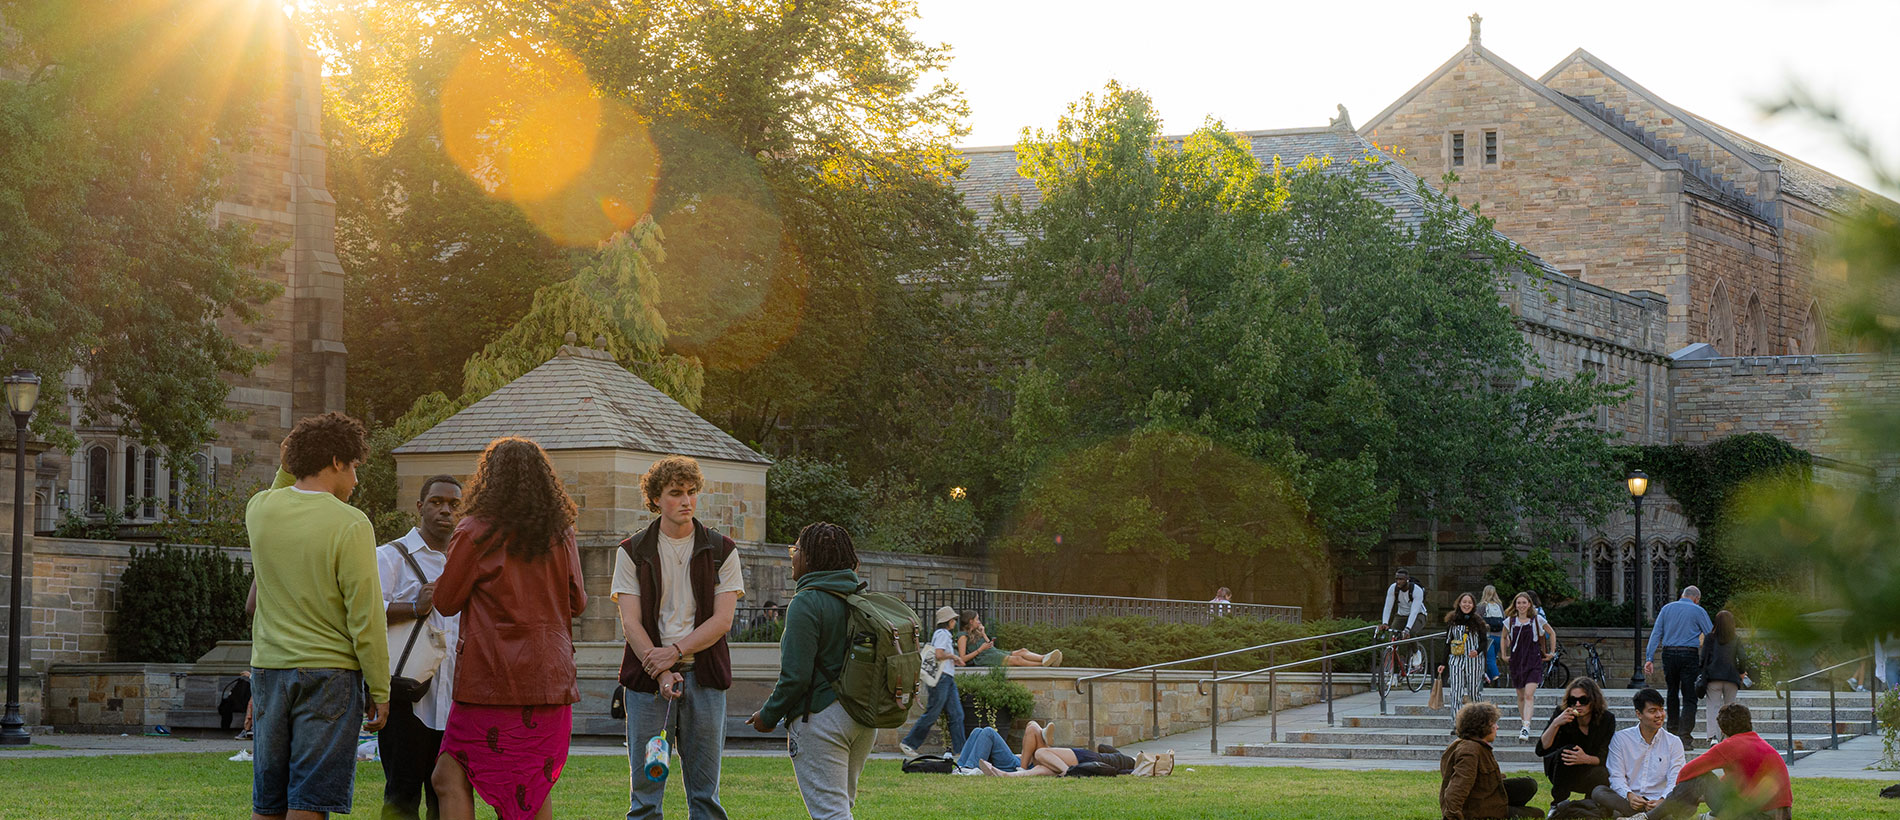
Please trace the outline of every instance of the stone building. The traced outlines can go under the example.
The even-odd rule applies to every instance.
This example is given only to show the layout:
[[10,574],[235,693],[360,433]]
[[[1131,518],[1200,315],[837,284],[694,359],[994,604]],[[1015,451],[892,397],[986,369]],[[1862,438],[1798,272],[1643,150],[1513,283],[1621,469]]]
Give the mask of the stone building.
[[[395,449],[400,498],[415,498],[425,477],[443,472],[467,480],[481,451],[495,438],[514,435],[533,439],[545,449],[579,509],[576,525],[589,596],[607,600],[617,543],[646,527],[656,515],[648,511],[639,481],[648,468],[667,455],[687,455],[698,461],[705,480],[695,513],[701,521],[743,543],[764,541],[766,521],[766,473],[771,461],[692,412],[617,363],[609,352],[567,343],[556,356]],[[578,624],[576,640],[618,640],[617,614],[612,606],[590,605]],[[791,587],[780,578],[747,577],[751,589]]]
[[[1399,221],[1416,223],[1425,205],[1415,193],[1422,177],[1493,218],[1497,231],[1532,254],[1501,294],[1546,375],[1561,377],[1589,369],[1605,380],[1633,384],[1629,402],[1599,410],[1595,424],[1629,444],[1705,443],[1743,432],[1767,432],[1815,454],[1824,480],[1897,466],[1877,463],[1844,438],[1838,422],[1859,398],[1900,395],[1900,371],[1875,357],[1827,353],[1826,298],[1841,272],[1825,262],[1825,237],[1853,207],[1899,205],[1675,107],[1581,49],[1535,80],[1481,46],[1476,17],[1466,47],[1364,126],[1355,130],[1344,112],[1326,128],[1242,132],[1257,158],[1293,163],[1307,157],[1382,158],[1370,195],[1392,208]],[[1552,548],[1587,596],[1626,601],[1639,587],[1650,602],[1665,602],[1694,577],[1698,535],[1663,486],[1651,487],[1639,550],[1631,517],[1624,514]],[[1376,607],[1393,567],[1408,566],[1441,594],[1475,588],[1500,551],[1470,543],[1454,525],[1430,538],[1419,527],[1400,524],[1367,561],[1343,560],[1335,602],[1340,613],[1361,615]],[[997,199],[1015,197],[1033,208],[1040,194],[1018,171],[1013,146],[964,149],[967,168],[957,184],[981,219],[989,219]]]
[[235,221],[251,225],[257,241],[283,250],[256,273],[282,286],[282,295],[262,309],[259,323],[248,325],[226,318],[224,328],[246,347],[271,351],[275,357],[247,376],[231,378],[226,405],[242,415],[237,421],[217,423],[215,439],[192,453],[178,455],[189,467],[173,471],[170,455],[120,432],[117,418],[82,426],[77,404],[58,405],[67,388],[84,385],[86,376],[80,369],[60,376],[40,375],[47,381],[38,412],[59,414],[82,442],[71,455],[54,449],[39,457],[31,490],[35,506],[30,527],[43,532],[53,528],[64,511],[128,510],[128,522],[155,522],[173,505],[187,502],[190,473],[209,477],[238,468],[246,479],[268,480],[277,463],[279,443],[297,418],[344,408],[345,353],[342,326],[344,276],[334,248],[335,204],[327,188],[327,151],[321,132],[321,62],[289,19],[266,15],[277,21],[273,35],[282,38],[280,79],[259,106],[247,149],[237,154],[212,214],[217,222]]

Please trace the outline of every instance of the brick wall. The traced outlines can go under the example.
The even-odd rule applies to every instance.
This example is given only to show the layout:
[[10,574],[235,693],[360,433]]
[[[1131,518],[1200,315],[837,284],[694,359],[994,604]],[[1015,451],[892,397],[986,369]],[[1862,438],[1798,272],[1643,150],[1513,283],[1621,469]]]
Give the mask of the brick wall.
[[1838,354],[1832,355],[1716,358],[1671,363],[1672,439],[1679,443],[1698,444],[1745,432],[1765,432],[1823,457],[1859,465],[1873,466],[1891,475],[1899,464],[1875,461],[1877,455],[1850,441],[1844,419],[1857,407],[1871,402],[1890,403],[1900,399],[1900,365],[1869,354]]

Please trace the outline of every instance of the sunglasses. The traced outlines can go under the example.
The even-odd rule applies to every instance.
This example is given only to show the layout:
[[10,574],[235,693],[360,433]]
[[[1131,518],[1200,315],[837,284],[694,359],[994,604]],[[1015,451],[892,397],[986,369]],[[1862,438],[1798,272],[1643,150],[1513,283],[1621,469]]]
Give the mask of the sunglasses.
[[1571,696],[1566,699],[1566,705],[1587,705],[1591,702],[1591,698],[1587,696],[1578,697],[1576,696]]

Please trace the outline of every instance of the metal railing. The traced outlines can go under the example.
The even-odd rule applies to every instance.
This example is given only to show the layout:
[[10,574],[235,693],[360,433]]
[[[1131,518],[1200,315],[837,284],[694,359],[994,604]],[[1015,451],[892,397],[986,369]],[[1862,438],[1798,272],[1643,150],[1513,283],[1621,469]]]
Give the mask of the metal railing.
[[[1785,751],[1786,763],[1794,763],[1794,734],[1792,729],[1794,708],[1792,691],[1789,687],[1793,684],[1833,672],[1842,668],[1870,660],[1873,656],[1869,654],[1774,684],[1774,692],[1785,701],[1785,734],[1788,746]],[[1838,689],[1830,676],[1828,689],[1829,703],[1829,726],[1830,740],[1829,749],[1836,749],[1839,745],[1836,694]],[[1877,727],[1878,693],[1870,691],[1870,721]]]
[[[1385,641],[1365,647],[1270,666],[1243,673],[1199,679],[1196,690],[1211,697],[1210,754],[1220,754],[1218,742],[1219,708],[1219,683],[1267,674],[1269,679],[1268,707],[1270,716],[1270,742],[1277,742],[1277,672],[1317,662],[1322,664],[1322,688],[1330,693],[1333,661],[1369,652],[1384,652],[1403,646],[1434,640],[1444,641],[1444,634],[1433,634],[1394,641]],[[1373,684],[1379,695],[1381,716],[1387,714],[1387,688],[1384,684],[1385,663],[1374,663]],[[1328,717],[1330,727],[1333,717],[1329,700]],[[1430,663],[1426,672],[1430,674]]]
[[[1208,661],[1213,661],[1213,673],[1219,675],[1219,658],[1266,650],[1269,654],[1270,663],[1277,647],[1320,640],[1323,653],[1325,641],[1379,628],[1377,624],[1325,634],[1288,639],[1230,651],[1096,674],[1077,678],[1074,685],[1076,693],[1083,693],[1087,683],[1088,732],[1091,745],[1096,742],[1094,683],[1099,680],[1146,671],[1150,676],[1151,714],[1153,738],[1160,738],[1159,718],[1158,670],[1165,668]],[[1322,697],[1328,705],[1328,726],[1333,722],[1331,680],[1329,674],[1322,683]]]
[[729,641],[777,642],[783,630],[783,607],[735,607],[733,619],[727,635]]
[[1298,623],[1302,621],[1302,608],[1297,606],[1231,603],[1093,595],[957,588],[917,590],[914,594],[915,607],[928,618],[938,607],[949,606],[959,611],[971,609],[980,613],[986,623],[1013,623],[1067,626],[1088,618],[1104,616],[1138,616],[1154,618],[1157,622],[1203,624],[1220,617],[1235,617]]

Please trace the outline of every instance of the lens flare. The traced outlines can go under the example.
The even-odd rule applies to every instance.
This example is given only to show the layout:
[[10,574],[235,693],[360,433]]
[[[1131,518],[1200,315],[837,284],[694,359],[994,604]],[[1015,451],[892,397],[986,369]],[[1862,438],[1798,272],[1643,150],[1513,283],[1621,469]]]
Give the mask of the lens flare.
[[554,241],[573,247],[592,247],[638,222],[651,208],[660,170],[659,158],[646,123],[628,107],[613,101],[604,101],[594,154],[587,166],[565,186],[544,199],[521,201],[515,203],[533,224]]
[[673,209],[659,220],[668,241],[663,269],[661,309],[667,320],[671,344],[683,354],[699,357],[714,369],[746,370],[764,359],[799,333],[810,279],[776,211],[764,193],[755,189],[704,196]]
[[446,151],[461,169],[493,195],[518,203],[541,202],[557,195],[593,164],[601,129],[602,103],[577,58],[555,47],[508,38],[471,49],[456,65],[442,90],[442,131]]

